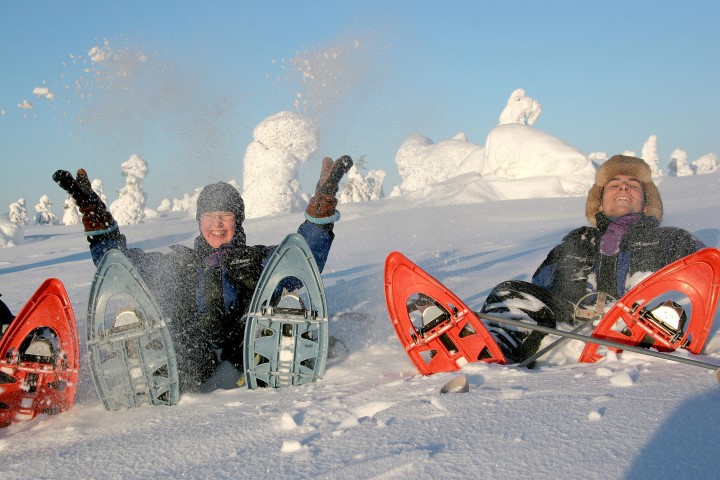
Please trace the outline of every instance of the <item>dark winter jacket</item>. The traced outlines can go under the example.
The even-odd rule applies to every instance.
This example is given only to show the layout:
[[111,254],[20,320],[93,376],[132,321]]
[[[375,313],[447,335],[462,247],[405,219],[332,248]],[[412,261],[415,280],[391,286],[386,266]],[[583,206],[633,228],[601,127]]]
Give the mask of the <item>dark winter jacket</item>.
[[[216,249],[209,246],[202,236],[197,237],[193,248],[173,244],[171,253],[145,252],[139,249],[128,249],[124,235],[116,235],[90,246],[93,260],[97,265],[106,251],[115,248],[123,251],[148,285],[170,322],[169,326],[178,358],[182,390],[192,390],[208,378],[217,366],[216,351],[222,351],[221,359],[230,361],[241,369],[244,328],[241,318],[247,311],[254,290],[264,266],[274,248],[261,245],[245,246],[244,235],[237,235],[233,241]],[[305,221],[298,229],[308,244],[321,271],[325,265],[334,236],[331,225],[319,225]]]
[[4,302],[0,299],[0,338],[2,338],[3,334],[14,318],[13,314],[11,312]]
[[613,222],[627,220],[622,217],[612,220],[599,212],[596,216],[598,228],[586,226],[572,231],[564,237],[562,243],[553,248],[545,260],[533,275],[532,283],[545,288],[561,298],[575,304],[586,292],[603,291],[619,298],[640,281],[661,268],[704,247],[703,243],[685,230],[672,227],[661,227],[657,218],[637,213],[620,238],[618,247],[612,255],[601,254],[601,240]]

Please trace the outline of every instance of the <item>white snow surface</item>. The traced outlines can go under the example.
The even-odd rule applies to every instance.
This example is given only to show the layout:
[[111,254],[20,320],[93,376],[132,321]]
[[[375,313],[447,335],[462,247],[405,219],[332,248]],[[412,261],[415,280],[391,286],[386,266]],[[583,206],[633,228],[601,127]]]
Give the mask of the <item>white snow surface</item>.
[[[713,371],[627,352],[611,355],[596,364],[576,364],[582,345],[574,340],[540,360],[538,370],[520,370],[515,367],[472,363],[458,372],[419,376],[398,342],[386,312],[383,285],[384,262],[389,251],[400,250],[477,310],[492,287],[504,279],[527,279],[566,232],[585,223],[583,196],[567,196],[562,184],[576,179],[529,178],[482,183],[477,175],[470,173],[411,195],[341,205],[342,218],[335,226],[336,237],[323,276],[331,315],[330,332],[348,345],[349,355],[331,360],[321,382],[288,389],[219,389],[182,396],[177,406],[140,408],[117,412],[105,411],[96,394],[86,361],[86,344],[81,340],[83,365],[74,408],[56,416],[43,415],[0,430],[0,478],[24,479],[133,478],[290,478],[435,479],[439,478],[546,479],[716,479],[720,461],[717,439],[720,428],[720,387]],[[64,283],[72,302],[81,339],[85,339],[87,299],[94,270],[80,225],[32,225],[25,227],[25,243],[0,250],[0,293],[15,314],[46,277],[57,277]],[[663,178],[659,186],[665,205],[665,224],[686,228],[712,247],[720,247],[719,172],[698,176]],[[132,247],[164,251],[173,243],[191,245],[198,225],[181,212],[171,212],[142,224],[121,227]],[[302,222],[301,212],[246,220],[248,243],[276,244]],[[441,386],[461,373],[468,377],[468,393],[439,394]],[[709,352],[699,359],[720,364],[716,318]],[[512,199],[528,195],[528,190],[539,192],[537,198]]]

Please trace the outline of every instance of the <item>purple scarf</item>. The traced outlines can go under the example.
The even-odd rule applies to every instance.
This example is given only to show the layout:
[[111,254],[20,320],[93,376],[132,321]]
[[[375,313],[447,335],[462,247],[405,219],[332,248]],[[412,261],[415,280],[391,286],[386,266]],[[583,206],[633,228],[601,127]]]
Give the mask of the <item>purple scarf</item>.
[[632,225],[640,219],[641,214],[637,213],[631,213],[612,220],[602,237],[600,243],[600,253],[607,256],[612,256],[619,252],[620,243],[622,238]]

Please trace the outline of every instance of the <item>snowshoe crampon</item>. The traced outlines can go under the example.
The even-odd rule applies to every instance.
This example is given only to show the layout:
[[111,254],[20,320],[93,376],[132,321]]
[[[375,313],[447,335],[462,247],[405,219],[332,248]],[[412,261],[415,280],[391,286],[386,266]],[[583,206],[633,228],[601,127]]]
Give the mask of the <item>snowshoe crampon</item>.
[[385,293],[387,306],[391,321],[399,339],[417,370],[424,375],[457,370],[467,363],[483,361],[483,362],[505,364],[506,360],[498,345],[477,316],[457,297],[440,283],[400,253],[392,252],[387,257],[385,267]]
[[[592,333],[593,337],[605,339],[628,345],[653,348],[661,352],[670,352],[682,347],[697,355],[702,352],[714,320],[720,289],[720,251],[712,248],[707,248],[683,258],[659,270],[625,294],[605,315]],[[598,351],[598,344],[587,343],[580,357],[580,362],[594,362],[604,357]]]
[[247,388],[268,387],[277,388],[304,384],[317,381],[324,374],[328,350],[328,315],[325,294],[319,271],[312,253],[301,235],[291,234],[276,248],[263,271],[253,295],[247,316],[244,345],[244,362]]
[[56,279],[47,279],[20,311],[10,325],[0,341],[0,427],[8,426],[12,421],[29,420],[41,413],[54,414],[68,410],[73,406],[77,385],[80,357],[75,319],[69,299],[62,283]]
[[175,405],[179,399],[179,388],[177,362],[168,327],[159,307],[144,282],[128,259],[118,250],[110,250],[104,256],[98,266],[91,289],[88,307],[88,345],[89,361],[96,389],[107,411],[136,407],[144,404],[157,405]]

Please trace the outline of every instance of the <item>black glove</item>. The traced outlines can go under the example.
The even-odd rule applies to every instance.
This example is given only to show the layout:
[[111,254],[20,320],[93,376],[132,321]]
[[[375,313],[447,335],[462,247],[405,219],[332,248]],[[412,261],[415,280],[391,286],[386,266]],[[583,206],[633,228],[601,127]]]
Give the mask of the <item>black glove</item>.
[[92,237],[117,231],[118,229],[117,223],[98,196],[92,189],[85,169],[79,169],[75,178],[73,178],[71,173],[60,169],[53,174],[53,180],[64,190],[71,195],[82,215],[82,220],[88,240],[92,242]]
[[320,178],[317,184],[315,193],[309,202],[306,212],[306,219],[311,222],[322,224],[336,222],[339,218],[339,213],[336,209],[337,203],[336,195],[339,187],[339,183],[342,178],[353,165],[351,157],[345,155],[334,161],[328,157],[323,158]]

